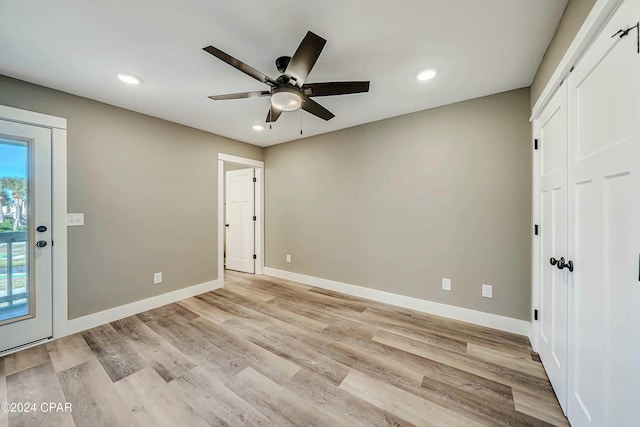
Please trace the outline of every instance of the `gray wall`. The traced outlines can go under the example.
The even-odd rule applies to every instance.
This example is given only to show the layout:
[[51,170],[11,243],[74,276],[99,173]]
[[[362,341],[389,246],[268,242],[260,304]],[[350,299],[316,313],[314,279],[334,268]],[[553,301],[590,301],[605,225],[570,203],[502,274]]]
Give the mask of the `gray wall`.
[[[279,145],[265,149],[266,221],[266,266],[520,319],[529,319],[530,298],[531,180],[531,153],[529,115],[529,88],[524,88]],[[481,283],[494,285],[494,299],[481,298]],[[453,291],[441,291],[441,277],[452,278]],[[292,263],[285,263],[286,254],[292,254]]]
[[[28,83],[0,76],[0,104],[67,118],[68,122],[68,212],[85,212],[85,226],[69,228],[69,316],[74,318],[174,290],[216,279],[218,275],[217,268],[217,154],[221,152],[262,160],[262,149],[191,128]],[[153,272],[163,271],[163,284],[153,286]]]
[[531,87],[531,108],[534,105],[574,38],[597,0],[570,0],[565,9],[563,16],[549,45],[537,72]]

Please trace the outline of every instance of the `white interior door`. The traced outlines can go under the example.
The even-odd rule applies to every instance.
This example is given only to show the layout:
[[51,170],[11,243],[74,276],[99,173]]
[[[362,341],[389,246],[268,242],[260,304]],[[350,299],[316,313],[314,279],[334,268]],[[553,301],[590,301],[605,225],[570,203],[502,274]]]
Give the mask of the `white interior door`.
[[225,226],[226,230],[226,268],[233,270],[251,273],[255,273],[255,261],[254,257],[255,251],[255,201],[255,169],[250,168],[226,171],[226,194],[225,198],[226,212]]
[[539,156],[539,188],[540,248],[542,261],[539,265],[541,282],[539,301],[539,328],[538,349],[540,356],[561,406],[566,413],[567,350],[568,332],[567,317],[568,305],[567,273],[563,270],[559,270],[557,260],[568,258],[567,243],[567,107],[566,85],[558,90],[541,115],[538,122]]
[[568,418],[574,426],[636,426],[640,425],[640,253],[640,59],[635,29],[623,38],[611,36],[620,29],[626,29],[640,21],[640,0],[626,0],[614,15],[569,78],[569,217],[574,219],[569,228],[569,251],[575,264],[575,270],[570,275],[570,298],[572,302],[569,320],[570,338]]
[[0,188],[2,205],[0,219],[0,352],[47,338],[52,337],[52,303],[51,194],[51,129],[0,120]]

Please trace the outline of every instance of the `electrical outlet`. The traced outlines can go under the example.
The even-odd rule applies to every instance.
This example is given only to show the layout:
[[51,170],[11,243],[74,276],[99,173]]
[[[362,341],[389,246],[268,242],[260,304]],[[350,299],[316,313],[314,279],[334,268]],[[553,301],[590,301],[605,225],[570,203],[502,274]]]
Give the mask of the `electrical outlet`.
[[82,213],[68,213],[67,216],[67,226],[83,226],[84,224],[84,214]]
[[488,298],[492,298],[492,285],[484,284],[482,284],[482,297]]
[[451,291],[451,280],[447,278],[442,278],[442,290]]
[[162,283],[162,272],[156,272],[158,273],[154,273],[153,282],[154,280],[154,285],[156,285]]
[[291,255],[287,254],[286,257],[286,261],[287,263],[291,263]]

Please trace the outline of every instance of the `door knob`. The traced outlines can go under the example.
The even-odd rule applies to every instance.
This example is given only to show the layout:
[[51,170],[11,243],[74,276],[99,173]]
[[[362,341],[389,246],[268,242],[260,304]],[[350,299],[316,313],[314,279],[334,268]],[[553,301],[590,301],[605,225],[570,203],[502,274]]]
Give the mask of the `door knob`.
[[229,227],[229,224],[225,224],[225,227]]
[[567,261],[565,261],[564,257],[561,257],[560,260],[557,261],[557,265],[558,269],[562,270],[562,269],[566,268],[571,272],[573,272],[574,266],[572,261],[571,260]]
[[43,240],[41,240],[36,243],[36,245],[37,247],[42,248],[47,246],[47,242]]
[[558,260],[553,257],[551,257],[550,260],[550,264],[553,266],[557,264],[558,262]]
[[39,232],[45,232],[47,231],[47,227],[42,225],[40,226],[39,226],[35,229]]

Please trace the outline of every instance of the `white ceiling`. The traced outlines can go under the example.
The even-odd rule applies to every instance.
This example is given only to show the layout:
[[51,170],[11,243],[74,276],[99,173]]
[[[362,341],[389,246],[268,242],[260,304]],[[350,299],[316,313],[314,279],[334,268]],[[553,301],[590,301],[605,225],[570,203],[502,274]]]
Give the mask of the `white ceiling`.
[[[310,0],[120,0],[98,1],[76,0],[0,0],[0,74],[6,75],[183,124],[260,146],[266,146],[299,138],[301,122],[305,137],[494,93],[529,86],[568,0]],[[251,125],[265,122],[269,98],[211,101],[208,95],[260,90],[269,88],[201,50],[211,44],[272,77],[278,77],[273,60],[280,55],[291,55],[309,29],[328,41],[307,82],[371,80],[371,90],[366,94],[314,98],[337,116],[327,123],[305,112],[284,113],[270,131],[254,132]],[[418,70],[434,65],[441,71],[432,81],[420,82],[414,78]],[[144,83],[136,87],[123,84],[115,76],[120,71],[140,76]]]

